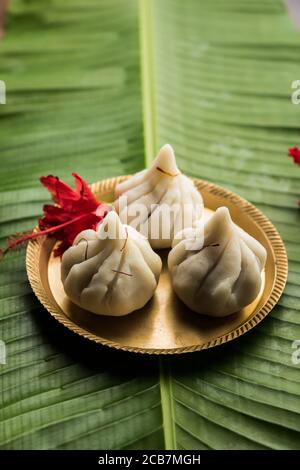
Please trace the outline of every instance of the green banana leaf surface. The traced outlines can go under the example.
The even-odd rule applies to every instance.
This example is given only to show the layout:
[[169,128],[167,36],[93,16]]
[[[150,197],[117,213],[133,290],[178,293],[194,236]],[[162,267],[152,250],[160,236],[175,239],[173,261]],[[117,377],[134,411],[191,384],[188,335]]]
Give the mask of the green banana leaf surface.
[[6,82],[8,102],[0,107],[0,239],[2,246],[10,234],[32,229],[49,197],[38,181],[41,175],[54,174],[71,183],[71,172],[76,171],[90,183],[108,177],[136,172],[150,163],[160,145],[168,142],[173,145],[181,169],[190,175],[217,183],[236,192],[256,205],[272,220],[284,240],[289,258],[289,279],[284,294],[270,315],[255,329],[232,343],[210,350],[170,358],[146,357],[97,346],[73,334],[57,323],[37,301],[27,281],[24,249],[10,253],[0,261],[0,338],[6,345],[6,364],[0,364],[0,449],[300,449],[300,367],[293,347],[300,338],[300,216],[296,201],[300,195],[300,171],[287,156],[287,149],[300,143],[300,107],[291,103],[292,82],[300,78],[300,37],[280,0],[74,0],[16,0],[10,3],[5,36],[0,42],[0,79]]

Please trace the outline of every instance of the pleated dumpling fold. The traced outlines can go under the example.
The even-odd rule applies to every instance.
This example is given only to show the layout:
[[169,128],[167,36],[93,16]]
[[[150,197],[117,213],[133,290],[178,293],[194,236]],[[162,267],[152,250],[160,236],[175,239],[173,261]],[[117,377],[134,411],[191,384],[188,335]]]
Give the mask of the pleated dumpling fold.
[[61,273],[62,280],[66,294],[74,303],[95,314],[118,316],[125,315],[144,306],[152,296],[157,286],[162,264],[159,256],[153,251],[146,238],[139,233],[133,228],[122,224],[116,212],[110,211],[96,231],[92,230],[86,230],[77,235],[73,245],[64,254],[62,258]]
[[171,247],[172,242],[176,233],[187,227],[193,226],[195,221],[202,217],[203,205],[202,196],[189,178],[181,173],[178,169],[172,147],[167,143],[160,150],[151,167],[136,174],[116,187],[116,195],[115,208],[119,215],[122,222],[131,225],[147,237],[152,247],[156,249]]
[[233,223],[228,208],[220,207],[206,223],[202,223],[196,228],[187,229],[182,232],[179,240],[174,242],[173,247],[169,254],[168,264],[174,290],[178,296],[188,307],[196,312],[218,317],[226,316],[238,311],[253,301],[260,292],[262,281],[261,273],[266,261],[266,250],[259,242]]

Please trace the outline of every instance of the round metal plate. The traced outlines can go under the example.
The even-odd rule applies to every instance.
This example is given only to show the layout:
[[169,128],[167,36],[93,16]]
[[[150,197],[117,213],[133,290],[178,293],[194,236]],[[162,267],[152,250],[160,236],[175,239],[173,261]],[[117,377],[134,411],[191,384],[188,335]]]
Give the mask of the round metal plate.
[[[234,222],[261,242],[267,251],[267,261],[263,275],[262,289],[257,298],[249,305],[237,313],[225,318],[211,318],[190,311],[173,293],[166,262],[168,250],[159,251],[163,261],[163,269],[155,295],[142,309],[123,317],[113,317],[94,315],[73,304],[66,296],[60,277],[60,258],[53,256],[54,238],[40,237],[30,242],[27,249],[26,265],[29,280],[37,297],[52,316],[69,329],[97,343],[128,351],[151,354],[169,354],[191,352],[219,345],[238,337],[257,325],[272,309],[282,294],[287,278],[287,258],[283,242],[272,223],[254,206],[235,194],[216,185],[198,179],[193,181],[203,196],[206,216],[220,206],[227,206]],[[98,182],[90,186],[98,199],[109,202],[113,201],[113,194],[116,184],[128,177],[124,176]]]

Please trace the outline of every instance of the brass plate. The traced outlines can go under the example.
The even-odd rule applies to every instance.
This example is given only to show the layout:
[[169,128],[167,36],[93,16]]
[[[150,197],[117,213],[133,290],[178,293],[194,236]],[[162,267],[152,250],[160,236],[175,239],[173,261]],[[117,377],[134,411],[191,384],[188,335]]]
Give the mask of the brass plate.
[[[71,303],[65,294],[60,278],[60,259],[53,256],[54,239],[43,237],[30,241],[27,250],[26,264],[28,276],[32,288],[40,301],[53,317],[72,331],[100,344],[128,351],[151,354],[169,354],[191,352],[220,345],[242,335],[258,324],[271,310],[280,298],[286,282],[288,265],[286,252],[282,240],[272,223],[255,207],[237,195],[216,185],[198,179],[193,181],[203,197],[207,214],[223,204],[229,208],[233,221],[261,242],[267,251],[267,261],[263,276],[263,285],[260,293],[253,303],[235,314],[224,318],[213,318],[200,315],[189,310],[176,296],[172,291],[166,261],[168,250],[159,252],[163,260],[163,268],[158,287],[154,296],[143,309],[123,317],[96,316]],[[122,176],[98,182],[90,186],[99,199],[109,202],[113,200],[113,192],[116,184],[128,177]]]

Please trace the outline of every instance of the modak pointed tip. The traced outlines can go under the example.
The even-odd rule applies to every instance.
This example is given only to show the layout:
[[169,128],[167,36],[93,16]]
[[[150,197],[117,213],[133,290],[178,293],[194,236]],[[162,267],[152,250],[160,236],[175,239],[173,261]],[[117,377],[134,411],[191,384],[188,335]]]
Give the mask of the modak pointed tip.
[[100,234],[100,238],[103,231],[109,233],[113,239],[123,239],[127,238],[127,233],[125,227],[121,221],[116,211],[112,210],[111,211],[107,213],[106,217],[103,220],[98,226],[98,234]]
[[231,218],[230,213],[227,207],[222,206],[222,207],[217,208],[206,224],[206,230],[214,230],[222,237],[226,235],[227,236],[232,232],[234,225]]
[[112,210],[106,215],[106,220],[108,223],[112,223],[116,224],[121,223],[118,215],[116,211]]
[[161,147],[154,161],[153,166],[154,168],[167,176],[176,176],[180,173],[177,166],[174,151],[170,144],[166,144]]
[[174,150],[171,144],[167,143],[165,144],[161,147],[160,151],[165,151],[171,153],[174,157],[175,158],[174,154]]
[[230,212],[228,208],[224,206],[217,208],[213,217],[218,220],[219,223],[232,223],[232,218],[231,220]]

